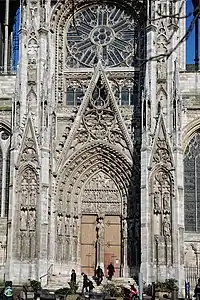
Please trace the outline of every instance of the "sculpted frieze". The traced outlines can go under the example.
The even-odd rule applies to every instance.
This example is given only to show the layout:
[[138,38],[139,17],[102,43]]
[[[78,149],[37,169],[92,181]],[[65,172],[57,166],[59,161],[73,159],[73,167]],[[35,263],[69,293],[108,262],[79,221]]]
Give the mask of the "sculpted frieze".
[[98,212],[99,213],[103,213],[107,214],[116,215],[120,214],[121,210],[121,206],[120,203],[104,203],[100,202],[96,203],[95,203],[86,202],[82,203],[82,213],[94,213]]

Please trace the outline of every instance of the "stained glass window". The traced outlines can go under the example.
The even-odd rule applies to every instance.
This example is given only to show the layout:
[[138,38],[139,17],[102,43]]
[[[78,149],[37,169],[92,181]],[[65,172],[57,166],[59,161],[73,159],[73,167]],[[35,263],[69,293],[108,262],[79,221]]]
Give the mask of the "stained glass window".
[[83,95],[84,96],[82,88],[78,87],[79,88],[74,87],[74,88],[72,87],[68,87],[67,90],[67,95],[66,104],[68,105],[75,106],[79,106],[81,103],[83,99]]
[[[135,46],[135,24],[133,19],[117,8],[104,5],[93,6],[81,11],[77,12],[74,17],[69,23],[66,42],[68,51],[75,61],[78,61],[82,66],[93,67],[96,62],[100,57],[104,64],[108,66],[132,66]],[[71,66],[71,60],[68,55],[67,65],[69,60]]]
[[190,141],[186,149],[184,156],[184,202],[185,208],[184,206],[185,216],[185,231],[200,231],[200,133],[196,133],[194,137]]

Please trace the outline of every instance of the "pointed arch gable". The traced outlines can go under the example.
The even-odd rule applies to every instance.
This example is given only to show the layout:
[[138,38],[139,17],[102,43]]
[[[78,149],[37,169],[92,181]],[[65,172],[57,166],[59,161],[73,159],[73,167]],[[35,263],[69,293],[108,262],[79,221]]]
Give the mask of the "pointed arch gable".
[[169,169],[173,168],[174,164],[174,160],[170,142],[167,133],[164,119],[162,113],[161,113],[158,120],[154,139],[152,149],[152,153],[149,162],[149,166],[150,168],[154,168],[156,166],[162,167],[163,166],[167,167]]
[[30,163],[30,162],[36,166],[39,166],[39,152],[38,145],[31,117],[29,116],[25,127],[24,134],[22,140],[21,147],[18,158],[17,159],[16,167],[19,167],[21,163],[25,163],[23,164]]
[[[123,147],[121,144],[122,149],[126,148],[126,155],[132,158],[133,148],[132,142],[130,136],[127,131],[127,129],[122,119],[118,106],[116,102],[106,75],[103,69],[101,62],[99,62],[96,68],[93,76],[87,89],[82,102],[80,106],[74,122],[64,147],[62,151],[62,154],[59,159],[56,172],[58,172],[63,166],[67,158],[67,154],[72,146],[72,143],[79,129],[83,138],[85,134],[86,135],[90,136],[90,132],[88,135],[87,129],[82,129],[84,128],[80,126],[83,122],[83,118],[87,112],[87,109],[89,109],[89,103],[91,99],[97,85],[99,79],[101,79],[107,93],[108,104],[107,104],[111,111],[106,111],[109,115],[110,118],[112,113],[112,118],[116,118],[118,129],[117,129],[119,134],[118,139],[123,139]],[[101,111],[103,112],[104,107]],[[87,143],[89,141],[86,139]],[[95,106],[92,108],[95,109]]]

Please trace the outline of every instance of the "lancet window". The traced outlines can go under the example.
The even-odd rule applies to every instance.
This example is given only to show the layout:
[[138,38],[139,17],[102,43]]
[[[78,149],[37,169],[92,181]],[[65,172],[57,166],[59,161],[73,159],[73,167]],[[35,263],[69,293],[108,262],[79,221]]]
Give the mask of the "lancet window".
[[200,232],[200,132],[197,132],[191,139],[185,151],[184,156],[184,202],[185,208],[184,206],[185,216],[185,230],[187,231]]

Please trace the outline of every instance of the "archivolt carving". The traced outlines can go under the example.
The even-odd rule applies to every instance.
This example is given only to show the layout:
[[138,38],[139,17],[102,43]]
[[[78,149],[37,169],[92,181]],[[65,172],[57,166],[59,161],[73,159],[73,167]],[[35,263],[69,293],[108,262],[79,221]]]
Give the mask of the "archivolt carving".
[[[72,173],[76,172],[77,168],[86,169],[86,162],[91,165],[94,163],[94,159],[97,161],[110,164],[109,166],[109,170],[120,170],[119,174],[123,177],[124,183],[130,180],[131,174],[131,163],[120,153],[113,148],[105,144],[100,144],[99,142],[95,142],[89,144],[85,147],[74,153],[67,162],[64,166],[62,170],[58,177],[58,183],[55,187],[55,193],[58,194],[57,188],[62,191],[65,185],[68,180],[68,177],[72,176]],[[82,173],[81,169],[78,171]]]
[[[58,242],[56,251],[60,251],[70,236],[73,241],[74,252],[77,252],[77,241],[80,223],[79,215],[82,213],[98,213],[101,215],[107,213],[117,215],[126,214],[126,208],[122,212],[122,208],[127,206],[127,192],[131,173],[130,166],[127,161],[123,158],[123,160],[119,158],[114,151],[111,152],[108,147],[101,145],[94,147],[89,147],[84,151],[78,155],[77,154],[66,164],[63,172],[60,176],[58,183],[57,196],[57,219],[56,223],[57,229],[57,238]],[[57,254],[57,261],[66,261],[69,257],[64,260],[58,252]],[[60,238],[62,235],[62,241]]]

